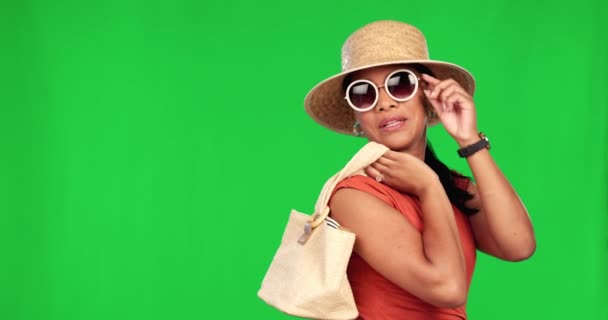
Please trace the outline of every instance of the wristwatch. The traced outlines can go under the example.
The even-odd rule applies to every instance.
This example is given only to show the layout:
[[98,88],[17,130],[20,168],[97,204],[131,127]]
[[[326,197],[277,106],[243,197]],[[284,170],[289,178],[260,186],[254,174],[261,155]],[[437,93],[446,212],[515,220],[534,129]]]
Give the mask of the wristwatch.
[[462,148],[457,151],[460,157],[464,158],[468,157],[472,155],[478,151],[483,149],[485,148],[489,150],[490,149],[490,145],[489,140],[486,135],[481,132],[479,134],[480,140],[477,142],[468,146]]

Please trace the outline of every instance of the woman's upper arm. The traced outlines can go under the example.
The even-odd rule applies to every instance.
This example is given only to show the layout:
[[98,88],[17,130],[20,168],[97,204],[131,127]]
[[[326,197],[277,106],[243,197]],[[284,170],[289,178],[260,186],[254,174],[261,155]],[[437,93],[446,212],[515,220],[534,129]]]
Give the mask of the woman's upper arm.
[[331,214],[340,224],[354,232],[357,236],[354,249],[372,268],[403,289],[432,304],[444,307],[453,307],[452,302],[458,294],[449,278],[436,272],[424,253],[422,235],[401,213],[383,201],[372,195],[363,191],[349,188],[337,190],[330,202]]
[[[525,242],[527,245],[516,247],[510,246],[509,242],[516,243],[511,239],[505,240],[504,233],[502,238],[499,237],[502,235],[496,235],[496,228],[493,232],[488,219],[488,212],[483,207],[477,186],[472,182],[467,185],[467,191],[473,195],[472,199],[465,204],[469,207],[479,209],[478,212],[469,217],[476,243],[477,248],[481,251],[497,258],[508,261],[520,261],[528,258],[532,253],[535,248],[535,240],[531,252],[529,242]],[[498,227],[507,230],[515,229],[506,223],[501,223]],[[494,228],[497,225],[494,219]],[[512,212],[506,212],[508,215]]]

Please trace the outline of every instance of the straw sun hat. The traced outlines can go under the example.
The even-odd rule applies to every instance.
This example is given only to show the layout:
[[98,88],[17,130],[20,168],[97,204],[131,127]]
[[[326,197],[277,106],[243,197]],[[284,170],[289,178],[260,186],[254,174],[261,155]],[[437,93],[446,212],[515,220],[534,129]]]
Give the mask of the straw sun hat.
[[[355,121],[354,112],[344,98],[343,83],[344,78],[352,72],[372,67],[395,64],[406,64],[417,63],[426,66],[433,72],[435,77],[442,80],[451,78],[456,81],[472,96],[475,89],[474,77],[465,69],[455,64],[429,59],[427,44],[423,34],[414,26],[396,21],[378,21],[366,25],[351,34],[342,47],[342,72],[323,81],[316,85],[307,95],[304,102],[307,113],[318,123],[330,129],[341,133],[353,135],[353,125]],[[437,124],[438,119],[429,125]]]

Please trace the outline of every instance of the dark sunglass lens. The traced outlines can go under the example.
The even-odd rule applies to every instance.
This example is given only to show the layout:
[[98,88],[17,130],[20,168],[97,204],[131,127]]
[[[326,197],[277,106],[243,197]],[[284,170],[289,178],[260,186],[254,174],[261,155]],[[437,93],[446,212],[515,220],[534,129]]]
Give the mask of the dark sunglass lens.
[[399,72],[390,77],[387,82],[387,88],[392,95],[396,98],[401,99],[405,99],[409,97],[413,94],[415,87],[416,79],[414,75],[410,73],[406,72]]
[[366,108],[370,106],[374,103],[376,96],[375,91],[371,84],[363,82],[363,83],[354,84],[350,89],[348,93],[351,103],[358,108]]

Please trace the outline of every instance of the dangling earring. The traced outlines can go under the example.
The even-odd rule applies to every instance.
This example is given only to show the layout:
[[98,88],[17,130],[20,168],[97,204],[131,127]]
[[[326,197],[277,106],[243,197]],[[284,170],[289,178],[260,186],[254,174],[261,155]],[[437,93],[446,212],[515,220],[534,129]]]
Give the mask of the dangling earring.
[[362,137],[364,135],[362,130],[361,127],[360,122],[358,120],[354,123],[353,127],[353,131],[352,131],[354,135],[358,137]]

